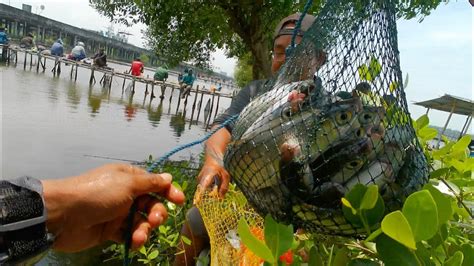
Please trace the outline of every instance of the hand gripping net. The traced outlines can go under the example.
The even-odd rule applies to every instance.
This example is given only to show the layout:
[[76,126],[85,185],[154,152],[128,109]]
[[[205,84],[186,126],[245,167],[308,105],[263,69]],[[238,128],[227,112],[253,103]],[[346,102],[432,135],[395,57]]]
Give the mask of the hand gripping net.
[[[411,121],[403,88],[397,44],[396,19],[394,8],[390,0],[362,1],[333,0],[327,2],[306,34],[275,78],[267,83],[263,93],[252,101],[240,115],[233,132],[233,140],[225,156],[225,166],[249,202],[262,216],[269,213],[280,222],[291,223],[310,232],[317,232],[334,235],[357,235],[365,231],[361,225],[352,224],[343,217],[341,200],[351,188],[360,183],[366,185],[377,184],[387,211],[399,208],[409,194],[421,188],[428,179],[427,163],[416,137]],[[305,96],[303,101],[298,101],[301,95]]]

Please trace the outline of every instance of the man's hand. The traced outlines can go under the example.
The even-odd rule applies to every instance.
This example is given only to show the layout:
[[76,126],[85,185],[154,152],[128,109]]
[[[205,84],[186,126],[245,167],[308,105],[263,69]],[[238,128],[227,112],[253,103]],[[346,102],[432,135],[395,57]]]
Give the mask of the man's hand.
[[177,204],[182,204],[185,198],[183,193],[171,185],[171,174],[149,174],[143,169],[124,164],[111,164],[92,170],[81,175],[64,179],[50,180],[43,180],[44,198],[48,216],[47,223],[48,230],[57,236],[53,248],[67,252],[76,252],[99,244],[107,240],[122,242],[128,213],[134,199],[138,201],[138,211],[146,213],[147,219],[138,213],[135,215],[132,236],[132,247],[137,248],[143,245],[147,240],[152,230],[164,222],[167,218],[167,212],[164,205],[155,198],[148,195],[152,191]]
[[208,188],[212,188],[212,186],[215,182],[215,180],[218,181],[219,189],[219,196],[223,198],[228,190],[230,180],[230,176],[226,170],[223,165],[209,158],[204,164],[198,176],[199,184],[203,190]]

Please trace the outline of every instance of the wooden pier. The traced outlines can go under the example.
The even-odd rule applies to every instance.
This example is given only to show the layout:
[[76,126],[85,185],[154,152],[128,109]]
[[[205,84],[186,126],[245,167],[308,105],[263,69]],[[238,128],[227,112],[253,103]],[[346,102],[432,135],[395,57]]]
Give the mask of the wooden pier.
[[[28,65],[31,70],[35,64],[37,72],[46,72],[48,65],[53,67],[50,70],[53,76],[58,76],[68,68],[68,74],[71,80],[76,82],[78,77],[78,69],[82,68],[91,72],[88,80],[90,87],[98,82],[101,86],[111,90],[113,81],[120,81],[122,93],[129,88],[134,95],[137,83],[141,83],[145,85],[145,97],[150,94],[151,99],[156,98],[156,92],[161,100],[165,99],[166,91],[170,90],[169,102],[171,103],[173,96],[174,90],[179,90],[179,95],[177,105],[177,111],[180,106],[182,100],[185,108],[188,102],[188,98],[193,94],[192,115],[197,107],[198,119],[201,112],[201,108],[204,107],[204,121],[207,126],[212,122],[211,117],[215,117],[218,111],[221,97],[232,99],[232,94],[228,94],[217,92],[212,92],[203,86],[200,89],[199,85],[194,86],[185,98],[181,98],[182,91],[178,83],[166,81],[157,81],[152,78],[142,76],[138,77],[124,72],[116,72],[113,68],[105,67],[96,67],[90,64],[78,61],[71,60],[61,57],[42,54],[39,52],[28,50],[12,46],[8,46],[3,50],[8,53],[3,56],[7,64],[11,64],[18,65],[19,53],[25,54],[22,62],[24,70]],[[206,105],[203,106],[204,95],[209,95]],[[126,87],[127,80],[130,84]],[[0,49],[5,48],[1,44]],[[35,58],[37,63],[33,63]],[[157,92],[154,91],[156,86]],[[200,98],[199,102],[196,101]]]

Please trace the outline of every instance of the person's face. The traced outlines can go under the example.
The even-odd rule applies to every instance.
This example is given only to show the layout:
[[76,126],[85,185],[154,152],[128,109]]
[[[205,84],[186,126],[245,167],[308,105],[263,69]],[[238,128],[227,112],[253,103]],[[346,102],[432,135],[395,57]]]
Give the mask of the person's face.
[[[272,74],[274,74],[279,71],[280,68],[283,64],[285,62],[286,56],[285,52],[287,47],[290,46],[291,42],[292,35],[281,35],[274,40],[273,52],[272,57],[272,64],[271,71],[272,69]],[[294,28],[295,24],[293,23],[288,23],[282,28]],[[299,44],[301,42],[302,38],[301,36],[296,36],[295,41],[296,44]]]

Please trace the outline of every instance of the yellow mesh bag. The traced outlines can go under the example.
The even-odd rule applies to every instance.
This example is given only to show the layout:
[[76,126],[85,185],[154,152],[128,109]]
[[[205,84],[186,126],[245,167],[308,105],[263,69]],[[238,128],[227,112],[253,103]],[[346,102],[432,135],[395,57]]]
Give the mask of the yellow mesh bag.
[[238,221],[243,217],[247,222],[253,234],[262,241],[264,238],[263,228],[264,220],[249,205],[244,195],[239,191],[231,189],[227,192],[224,199],[218,198],[217,186],[211,191],[202,191],[198,186],[194,199],[194,203],[200,212],[208,232],[210,240],[211,252],[211,266],[218,265],[238,265],[247,266],[260,265],[264,262],[243,245],[237,236],[237,229]]

